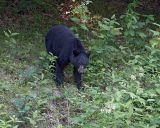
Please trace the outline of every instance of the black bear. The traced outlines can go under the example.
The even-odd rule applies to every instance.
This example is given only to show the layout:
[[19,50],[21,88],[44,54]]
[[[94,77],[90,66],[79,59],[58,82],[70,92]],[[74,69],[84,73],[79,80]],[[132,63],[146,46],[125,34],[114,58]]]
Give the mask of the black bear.
[[86,65],[88,64],[89,60],[89,53],[86,52],[79,39],[75,37],[75,36],[69,28],[63,25],[57,25],[55,26],[49,30],[45,38],[45,42],[46,48],[48,53],[52,53],[53,55],[57,56],[57,59],[55,63],[55,69],[56,77],[55,81],[57,86],[59,87],[62,83],[63,84],[64,77],[64,73],[63,71],[65,67],[66,66],[70,63],[73,64],[74,68],[73,75],[74,73],[74,78],[77,85],[78,90],[79,89],[83,88],[81,79],[81,75],[83,72]]

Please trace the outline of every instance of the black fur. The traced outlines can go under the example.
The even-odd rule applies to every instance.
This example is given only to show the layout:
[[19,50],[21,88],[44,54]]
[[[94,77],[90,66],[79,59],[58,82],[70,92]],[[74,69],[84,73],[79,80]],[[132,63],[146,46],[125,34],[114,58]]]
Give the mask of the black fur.
[[58,85],[59,87],[62,83],[63,84],[64,77],[64,73],[63,71],[65,67],[66,66],[70,63],[72,63],[74,67],[74,72],[73,70],[74,76],[74,78],[77,85],[77,88],[80,89],[82,88],[81,75],[81,70],[88,64],[89,60],[89,54],[87,53],[86,52],[79,39],[77,39],[70,29],[63,25],[57,25],[50,29],[45,38],[45,43],[48,54],[49,52],[56,56],[57,56],[58,59],[56,60],[55,67],[56,79],[55,79],[57,87]]

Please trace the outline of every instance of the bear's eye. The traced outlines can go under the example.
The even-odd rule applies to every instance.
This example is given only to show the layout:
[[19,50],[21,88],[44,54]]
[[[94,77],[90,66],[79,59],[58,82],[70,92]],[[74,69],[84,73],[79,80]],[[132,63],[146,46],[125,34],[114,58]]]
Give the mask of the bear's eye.
[[80,51],[78,50],[73,50],[73,55],[77,57],[80,53]]

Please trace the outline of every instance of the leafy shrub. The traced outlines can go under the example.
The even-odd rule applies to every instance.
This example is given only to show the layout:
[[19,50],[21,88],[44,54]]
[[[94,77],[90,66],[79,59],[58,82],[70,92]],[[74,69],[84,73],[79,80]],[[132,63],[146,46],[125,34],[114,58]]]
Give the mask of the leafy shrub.
[[0,14],[3,13],[4,10],[7,2],[5,1],[7,0],[1,0],[0,3]]
[[[15,48],[16,50],[17,48],[17,42],[15,38],[16,35],[17,37],[18,33],[14,33],[9,30],[7,31],[9,32],[4,31],[4,33],[7,39],[6,38],[5,42],[10,48],[12,50],[16,52]],[[16,53],[15,52],[15,54],[16,54]]]
[[[155,128],[159,126],[159,108],[158,110],[160,104],[159,99],[159,89],[160,85],[159,76],[159,62],[160,60],[158,56],[160,51],[156,48],[158,46],[154,44],[150,46],[145,46],[149,48],[149,52],[147,49],[147,54],[140,54],[130,58],[128,61],[125,61],[125,67],[123,66],[117,69],[113,66],[109,73],[107,73],[103,62],[99,63],[95,66],[91,65],[88,70],[89,70],[89,75],[94,75],[89,77],[90,83],[87,85],[93,85],[98,87],[87,87],[84,93],[80,95],[72,93],[72,95],[67,93],[65,94],[70,104],[71,108],[71,112],[73,113],[71,117],[72,127],[78,128],[81,127],[94,127],[98,128],[105,127],[140,127],[147,128],[145,127],[151,128],[149,127]],[[156,70],[156,72],[148,72],[148,69],[152,69],[154,67]],[[100,66],[101,64],[104,70],[100,70]],[[100,83],[105,86],[99,87]],[[154,60],[150,62],[149,60]],[[94,64],[97,62],[95,60]],[[94,69],[96,71],[93,73]],[[102,82],[100,81],[105,80]],[[132,56],[132,54],[129,55]],[[98,74],[101,73],[101,75]]]
[[121,33],[122,27],[120,27],[120,25],[116,20],[116,18],[114,14],[110,19],[106,18],[103,18],[101,22],[100,20],[98,23],[98,28],[99,30],[97,34],[98,37],[105,41],[105,43],[113,46],[116,44],[116,37],[120,35]]
[[[84,41],[89,42],[87,45],[92,52],[89,65],[84,76],[84,83],[86,87],[84,91],[78,93],[71,84],[66,84],[65,88],[61,90],[64,98],[57,98],[55,93],[52,89],[53,83],[50,68],[54,68],[48,64],[51,61],[55,61],[55,57],[44,52],[40,52],[39,58],[32,62],[33,58],[29,58],[29,64],[23,64],[24,59],[18,63],[16,58],[12,58],[7,54],[2,53],[1,60],[0,64],[6,72],[6,74],[1,75],[0,82],[0,128],[11,127],[56,127],[61,128],[66,127],[71,128],[93,128],[91,127],[100,128],[117,127],[124,128],[133,127],[148,128],[157,128],[160,124],[160,112],[159,108],[160,104],[159,100],[160,90],[160,47],[159,43],[160,34],[159,29],[160,25],[156,23],[152,23],[152,17],[148,16],[143,19],[141,15],[135,12],[134,9],[136,4],[130,4],[126,14],[123,15],[122,19],[123,23],[119,23],[114,15],[110,18],[100,18],[92,23],[93,19],[88,9],[87,3],[83,2],[75,9],[73,9],[72,21],[76,24],[74,29],[80,33],[79,36]],[[5,33],[6,37],[6,45],[7,49],[10,49],[11,55],[15,48],[19,46],[15,36],[10,31]],[[31,52],[35,50],[30,43],[30,39],[27,43],[30,51],[23,51],[30,56]],[[34,42],[36,42],[42,35],[37,33]],[[16,51],[14,55],[18,54],[23,55],[20,51]],[[9,73],[11,78],[6,78]]]
[[137,48],[139,47],[143,47],[146,43],[148,41],[148,37],[150,37],[150,35],[148,35],[148,29],[149,25],[154,19],[152,15],[144,15],[140,14],[135,11],[136,6],[138,6],[139,2],[135,1],[134,2],[129,4],[128,7],[128,8],[125,14],[121,16],[122,20],[122,25],[124,29],[124,36],[126,43],[128,43],[132,45],[132,46],[136,46]]
[[[127,24],[125,21],[124,24],[129,28],[124,27],[125,31],[123,32],[121,27],[119,23],[117,23],[114,16],[110,19],[104,19],[104,21],[99,21],[99,31],[101,39],[93,41],[90,45],[92,51],[90,64],[87,69],[85,78],[86,84],[86,90],[81,95],[74,93],[70,94],[66,92],[65,95],[69,102],[71,107],[71,126],[76,128],[85,127],[89,128],[91,127],[95,127],[99,128],[104,127],[141,127],[145,128],[150,127],[155,128],[159,126],[159,92],[160,83],[159,80],[159,65],[160,61],[159,56],[160,52],[159,47],[159,32],[155,30],[151,30],[147,27],[148,23],[151,23],[152,17],[148,17],[144,22],[144,26],[139,26],[140,22],[139,14],[138,14],[131,10],[132,14],[127,13]],[[129,44],[125,45],[125,43],[115,45],[112,44],[117,42],[117,34],[119,37],[121,31],[124,36],[126,42],[131,43],[131,45]],[[153,38],[146,45],[145,42],[149,36]],[[138,49],[143,45],[143,51]],[[141,43],[136,44],[138,39]],[[113,29],[115,33],[111,33]],[[160,26],[157,23],[156,26]],[[132,30],[134,34],[132,35]]]

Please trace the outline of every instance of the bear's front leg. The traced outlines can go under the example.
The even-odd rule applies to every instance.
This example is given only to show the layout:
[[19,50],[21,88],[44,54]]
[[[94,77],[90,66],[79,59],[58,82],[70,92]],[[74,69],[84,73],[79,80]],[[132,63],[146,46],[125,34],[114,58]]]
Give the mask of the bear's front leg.
[[56,74],[56,80],[55,78],[56,86],[59,87],[60,87],[61,84],[62,86],[64,79],[64,74],[63,69],[65,69],[61,67],[58,63],[57,61],[56,64],[55,68]]
[[81,73],[79,73],[77,68],[74,67],[74,71],[73,72],[75,81],[77,85],[78,90],[83,89],[81,78]]

